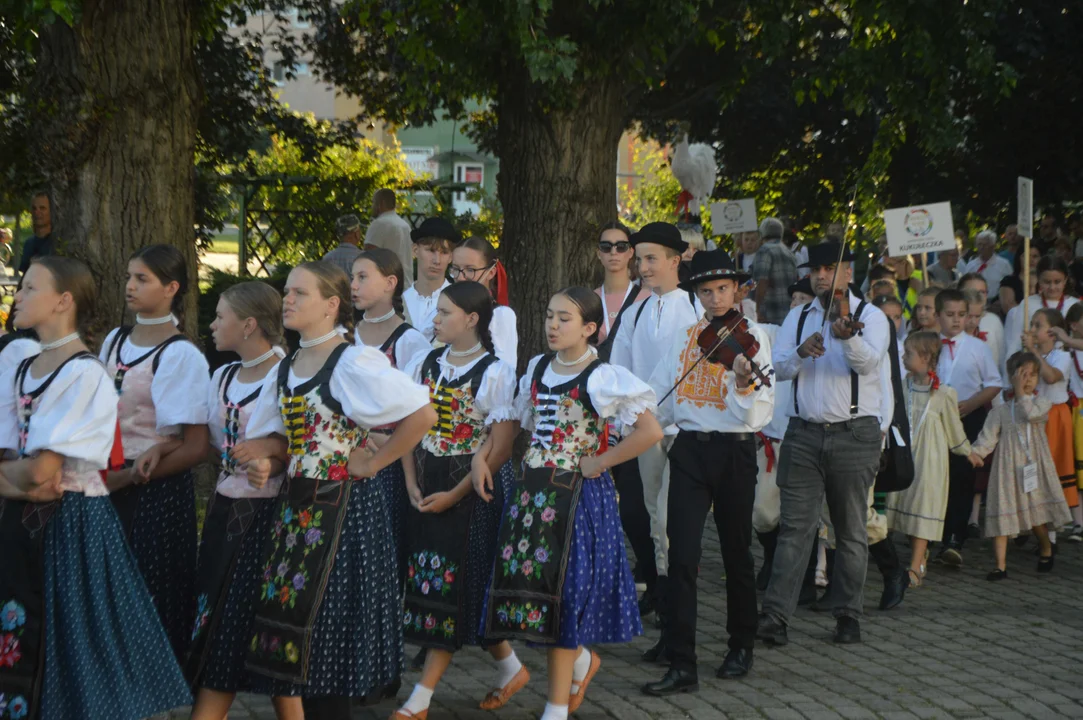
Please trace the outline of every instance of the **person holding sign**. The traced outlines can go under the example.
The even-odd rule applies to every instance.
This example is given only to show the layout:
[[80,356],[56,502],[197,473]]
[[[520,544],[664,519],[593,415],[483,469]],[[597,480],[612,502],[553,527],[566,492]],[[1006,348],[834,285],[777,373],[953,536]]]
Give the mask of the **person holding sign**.
[[1008,312],[1005,322],[1005,331],[1006,353],[1008,357],[1021,350],[1023,332],[1029,327],[1035,312],[1040,308],[1053,308],[1063,315],[1080,300],[1067,294],[1068,266],[1059,258],[1047,256],[1040,259],[1037,265],[1037,273],[1038,283],[1037,294],[1030,296],[1024,319],[1024,306],[1017,306]]
[[1012,397],[989,414],[970,455],[971,462],[980,462],[998,449],[993,461],[987,496],[985,535],[994,537],[996,568],[987,575],[987,580],[998,581],[1007,578],[1006,555],[1008,537],[1024,532],[1030,528],[1039,541],[1041,550],[1036,571],[1043,573],[1053,570],[1054,558],[1046,524],[1064,525],[1071,517],[1061,492],[1045,429],[1051,405],[1047,398],[1034,396],[1039,380],[1041,361],[1034,353],[1020,352],[1008,358],[1007,367],[1013,388]]

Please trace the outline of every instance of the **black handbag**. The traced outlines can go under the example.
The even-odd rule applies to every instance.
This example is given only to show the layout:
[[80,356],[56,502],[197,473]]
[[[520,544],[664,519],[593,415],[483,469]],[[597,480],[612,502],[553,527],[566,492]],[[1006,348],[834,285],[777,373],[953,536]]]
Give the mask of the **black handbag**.
[[[889,344],[888,357],[891,369],[891,382],[895,400],[894,413],[892,423],[887,433],[886,444],[880,459],[880,467],[875,480],[874,491],[878,493],[897,492],[909,488],[913,482],[915,475],[914,459],[912,454],[910,428],[902,382],[902,377],[897,348],[896,333],[894,323],[889,320]],[[897,438],[902,438],[905,444],[899,444]]]

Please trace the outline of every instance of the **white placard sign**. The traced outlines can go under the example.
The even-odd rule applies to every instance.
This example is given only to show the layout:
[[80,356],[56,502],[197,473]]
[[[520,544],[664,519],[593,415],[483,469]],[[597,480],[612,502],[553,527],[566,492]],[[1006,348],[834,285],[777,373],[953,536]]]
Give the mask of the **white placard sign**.
[[1017,231],[1020,236],[1033,238],[1033,180],[1020,176],[1017,181]]
[[892,257],[934,251],[956,249],[950,202],[884,210],[883,215],[888,243],[888,255]]
[[722,235],[754,231],[758,229],[755,199],[748,198],[739,200],[712,203],[710,207],[712,232],[716,235]]

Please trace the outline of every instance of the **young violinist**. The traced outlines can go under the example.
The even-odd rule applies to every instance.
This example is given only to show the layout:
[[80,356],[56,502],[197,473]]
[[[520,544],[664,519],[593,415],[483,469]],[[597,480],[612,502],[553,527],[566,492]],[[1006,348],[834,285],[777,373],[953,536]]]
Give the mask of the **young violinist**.
[[[629,307],[621,317],[622,322],[615,336],[610,362],[630,370],[640,380],[648,381],[665,351],[677,342],[683,330],[698,320],[699,312],[689,292],[679,287],[679,268],[682,254],[689,246],[675,225],[656,221],[646,225],[631,236],[643,285],[652,291],[648,298]],[[639,558],[641,570],[648,589],[660,606],[665,594],[668,540],[666,526],[669,477],[667,455],[678,430],[672,426],[661,441],[638,457],[645,502],[649,516],[655,552],[654,564],[646,564]],[[657,644],[644,653],[644,659],[651,663],[666,656],[665,617],[660,613],[664,631]]]
[[774,406],[774,390],[757,374],[768,370],[771,354],[769,335],[735,309],[737,290],[749,275],[738,270],[723,250],[698,253],[693,257],[689,282],[705,311],[704,317],[677,334],[651,376],[650,385],[660,399],[659,412],[660,423],[680,428],[669,452],[670,478],[668,505],[669,583],[667,605],[670,669],[660,681],[645,685],[642,690],[648,695],[663,696],[698,690],[695,642],[697,613],[697,580],[706,514],[712,505],[726,571],[728,652],[716,675],[721,678],[743,678],[752,668],[757,616],[756,580],[751,552],[752,514],[757,475],[755,434],[770,422]]

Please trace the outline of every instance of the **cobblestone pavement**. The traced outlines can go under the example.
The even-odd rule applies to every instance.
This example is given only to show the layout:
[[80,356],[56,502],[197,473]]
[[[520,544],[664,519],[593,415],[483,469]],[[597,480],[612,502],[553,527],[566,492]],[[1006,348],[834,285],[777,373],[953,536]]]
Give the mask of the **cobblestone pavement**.
[[[649,622],[646,635],[627,645],[600,648],[603,664],[575,720],[642,720],[668,718],[765,718],[776,720],[959,718],[1083,718],[1083,544],[1063,543],[1052,575],[1036,575],[1032,544],[1024,549],[1009,547],[1009,579],[993,584],[983,578],[993,566],[991,542],[970,542],[961,571],[932,564],[923,587],[910,590],[902,607],[885,613],[874,609],[882,586],[874,565],[869,567],[861,645],[836,646],[829,642],[834,623],[830,616],[799,609],[790,627],[790,645],[779,649],[756,648],[753,673],[742,681],[721,681],[713,677],[726,649],[724,579],[717,543],[705,550],[701,568],[699,637],[700,692],[667,699],[650,698],[640,693],[640,684],[659,678],[665,669],[640,663],[639,654],[652,644],[657,632]],[[545,702],[545,656],[538,650],[516,647],[533,676],[531,683],[497,714],[476,709],[493,671],[486,655],[473,648],[460,653],[437,691],[429,717],[433,720],[499,717],[503,720],[538,719]],[[275,718],[267,699],[242,695],[230,720]],[[356,709],[355,720],[383,720],[397,707],[389,702],[372,708]],[[404,699],[418,675],[408,671],[400,697]],[[906,564],[909,552],[900,544],[900,556]],[[715,543],[716,533],[710,524],[706,535]]]

